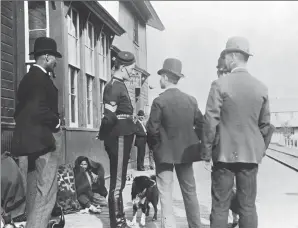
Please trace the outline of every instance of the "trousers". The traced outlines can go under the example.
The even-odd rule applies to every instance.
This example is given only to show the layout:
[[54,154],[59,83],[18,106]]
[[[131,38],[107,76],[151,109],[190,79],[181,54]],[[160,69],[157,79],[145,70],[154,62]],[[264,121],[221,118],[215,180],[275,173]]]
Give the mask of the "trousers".
[[137,168],[139,169],[144,168],[144,161],[146,149],[146,144],[147,142],[146,137],[136,136],[136,142],[135,144],[137,148]]
[[200,210],[196,190],[196,185],[194,176],[193,165],[192,163],[175,164],[163,163],[156,163],[156,176],[157,186],[159,191],[161,206],[161,228],[176,228],[176,224],[173,212],[173,201],[172,197],[173,181],[173,168],[175,167],[176,172],[177,176],[180,186],[182,194],[186,212],[189,228],[201,228],[200,214]]
[[[210,228],[228,228],[228,217],[229,209],[231,209],[239,215],[239,228],[258,228],[258,220],[255,202],[257,191],[257,180],[258,164],[246,163],[225,163],[219,162],[214,164],[214,167],[212,171],[212,180],[211,191],[212,199],[211,222]],[[236,176],[236,201],[231,203],[234,194],[233,193],[234,179]]]
[[110,185],[108,201],[109,208],[110,224],[111,228],[122,227],[126,222],[123,204],[123,200],[122,193],[125,186],[126,180],[127,171],[128,163],[130,158],[131,150],[135,136],[133,135],[117,136],[113,136],[109,137],[104,141],[105,149],[109,157],[110,163]]
[[28,173],[27,178],[27,199],[26,210],[28,214],[26,228],[46,228],[50,219],[52,210],[53,210],[56,200],[57,192],[58,188],[57,177],[58,164],[59,160],[62,141],[62,132],[61,129],[58,133],[53,133],[56,143],[56,150],[43,155],[38,157],[35,161],[35,170]]

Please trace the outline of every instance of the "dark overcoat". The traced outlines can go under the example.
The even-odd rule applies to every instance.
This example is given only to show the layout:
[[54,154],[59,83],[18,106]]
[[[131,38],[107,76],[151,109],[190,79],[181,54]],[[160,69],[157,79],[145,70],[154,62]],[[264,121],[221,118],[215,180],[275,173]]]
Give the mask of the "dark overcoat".
[[53,132],[57,131],[56,127],[59,123],[58,104],[58,90],[49,76],[37,66],[33,66],[23,78],[20,83],[17,94],[17,98],[18,102],[14,116],[16,125],[13,135],[12,144],[12,154],[16,156],[40,155],[46,153],[55,149],[55,140],[53,136]]

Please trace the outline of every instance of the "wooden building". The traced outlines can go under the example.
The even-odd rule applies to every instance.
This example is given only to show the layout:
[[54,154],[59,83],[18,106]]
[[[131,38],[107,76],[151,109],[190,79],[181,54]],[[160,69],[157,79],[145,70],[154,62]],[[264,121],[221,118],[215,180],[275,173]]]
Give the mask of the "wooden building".
[[17,41],[16,30],[17,26],[16,13],[16,3],[12,1],[1,1],[0,8],[1,6],[1,152],[10,151],[11,146],[11,142],[12,132],[14,125],[14,121],[13,117],[15,105],[15,98],[17,79],[16,74],[17,76]]
[[141,109],[145,111],[145,114],[149,115],[148,86],[148,81],[147,79],[150,75],[147,68],[147,26],[150,26],[161,31],[165,29],[161,21],[150,2],[151,1],[135,0],[131,0],[127,1],[100,1],[100,4],[118,21],[121,26],[125,29],[126,33],[121,36],[115,38],[112,45],[112,56],[114,56],[121,50],[129,51],[135,54],[136,60],[136,74],[132,81],[128,82],[127,85],[134,106],[134,110],[136,113]]
[[113,57],[120,50],[132,51],[137,57],[137,67],[140,77],[135,77],[133,81],[128,83],[136,110],[145,108],[148,97],[148,86],[146,79],[149,75],[146,70],[147,57],[146,36],[146,24],[151,16],[143,3],[137,7],[133,1],[120,3],[119,12],[121,17],[117,21],[98,1],[1,1],[1,131],[1,149],[10,151],[12,134],[14,126],[13,114],[16,103],[16,93],[19,82],[35,61],[29,54],[33,49],[35,38],[42,36],[47,36],[56,40],[59,51],[64,58],[59,59],[55,72],[56,77],[54,82],[59,90],[59,110],[62,119],[63,135],[63,145],[61,153],[61,163],[73,162],[77,156],[84,155],[104,164],[107,176],[109,172],[109,161],[102,142],[95,139],[98,132],[103,111],[102,98],[104,86],[110,79]]

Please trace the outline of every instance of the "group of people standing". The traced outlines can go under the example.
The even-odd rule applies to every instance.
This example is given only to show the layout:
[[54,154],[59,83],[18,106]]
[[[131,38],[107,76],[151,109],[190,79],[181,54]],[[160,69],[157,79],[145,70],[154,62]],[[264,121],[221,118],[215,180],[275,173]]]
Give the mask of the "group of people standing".
[[[161,201],[161,223],[163,228],[176,227],[173,211],[172,197],[173,181],[173,169],[175,168],[183,196],[189,227],[194,228],[201,227],[199,203],[197,197],[193,166],[193,162],[202,161],[212,165],[212,180],[211,191],[212,195],[211,228],[226,228],[235,178],[236,188],[235,196],[237,204],[235,212],[239,215],[239,228],[257,228],[257,215],[255,203],[257,190],[257,178],[258,166],[265,154],[271,133],[268,94],[267,87],[248,73],[246,65],[250,55],[248,41],[241,37],[233,37],[228,40],[225,48],[220,55],[222,65],[218,66],[219,78],[212,83],[204,116],[200,111],[195,98],[177,89],[178,81],[183,77],[181,60],[171,58],[165,59],[162,69],[158,71],[160,78],[160,85],[164,92],[154,99],[146,126],[142,121],[143,111],[138,112],[138,119],[134,115],[134,109],[125,83],[135,72],[135,58],[132,53],[123,51],[118,53],[110,82],[105,86],[103,96],[104,112],[98,136],[103,142],[110,161],[110,183],[108,201],[111,228],[124,228],[128,227],[125,217],[122,192],[125,186],[128,164],[133,144],[138,147],[138,170],[144,170],[144,157],[146,142],[153,154],[156,168],[156,179]],[[16,126],[13,138],[13,156],[27,156],[29,163],[35,169],[28,183],[32,187],[32,191],[27,193],[27,198],[32,206],[28,212],[26,228],[46,228],[56,200],[58,159],[61,145],[61,123],[58,111],[58,91],[49,75],[54,69],[58,58],[62,57],[54,40],[46,37],[36,38],[33,53],[36,62],[22,80],[18,89],[18,103],[15,114]]]
[[[267,87],[257,79],[249,74],[246,65],[251,54],[248,41],[242,37],[233,37],[228,40],[225,50],[221,51],[218,68],[218,74],[219,78],[212,83],[206,107],[205,116],[200,112],[195,98],[180,91],[177,87],[179,80],[183,77],[181,60],[170,58],[165,60],[162,69],[158,71],[160,77],[160,87],[165,90],[153,101],[149,118],[146,127],[148,147],[153,152],[156,167],[157,185],[159,190],[161,203],[161,221],[162,227],[176,227],[173,211],[172,197],[173,181],[173,169],[175,169],[182,192],[189,227],[201,227],[199,203],[197,197],[193,166],[193,162],[204,161],[212,166],[212,180],[211,191],[212,195],[211,228],[224,228],[228,226],[228,214],[230,208],[234,213],[234,227],[238,222],[237,213],[239,217],[239,228],[257,228],[258,222],[255,202],[257,191],[257,177],[258,167],[264,156],[274,129],[270,122],[268,91]],[[124,80],[128,80],[133,72],[135,63],[133,54],[126,52],[120,52],[116,60],[115,70],[111,80],[105,88],[104,95],[105,112],[100,131],[99,138],[104,141],[106,150],[110,156],[111,176],[111,182],[109,200],[111,227],[128,227],[123,210],[122,191],[125,186],[125,179],[130,151],[133,144],[135,131],[134,126],[135,121],[131,101]]]

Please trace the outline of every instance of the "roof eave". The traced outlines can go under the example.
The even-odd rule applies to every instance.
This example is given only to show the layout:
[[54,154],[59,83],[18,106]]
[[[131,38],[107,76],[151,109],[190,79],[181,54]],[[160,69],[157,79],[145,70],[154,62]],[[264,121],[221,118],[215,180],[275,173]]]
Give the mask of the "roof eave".
[[108,11],[107,11],[96,1],[82,1],[82,3],[86,5],[89,9],[92,12],[106,24],[117,36],[120,36],[126,32],[120,25],[111,15]]
[[151,3],[149,1],[131,0],[130,1],[131,4],[139,15],[144,21],[147,25],[152,27],[160,31],[166,30],[163,24],[158,16]]
[[145,4],[147,8],[150,12],[151,17],[150,18],[147,22],[147,26],[148,25],[160,31],[164,31],[165,29],[165,28],[162,22],[158,16],[155,10],[150,2],[151,1],[144,1]]

